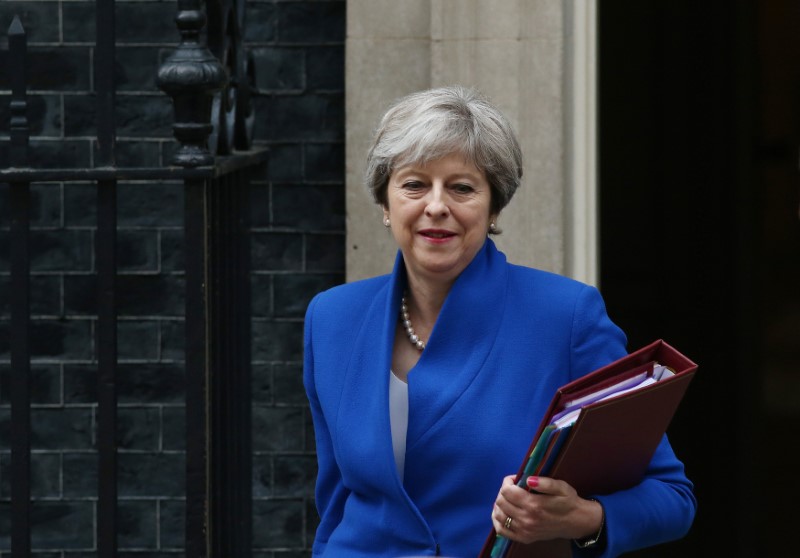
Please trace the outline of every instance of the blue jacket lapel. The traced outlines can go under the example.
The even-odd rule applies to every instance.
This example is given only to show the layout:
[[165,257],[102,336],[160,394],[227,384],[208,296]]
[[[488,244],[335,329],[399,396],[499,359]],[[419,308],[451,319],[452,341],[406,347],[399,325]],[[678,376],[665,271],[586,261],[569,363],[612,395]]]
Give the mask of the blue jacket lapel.
[[496,248],[492,240],[487,240],[483,248],[455,282],[446,300],[430,338],[419,361],[409,374],[409,388],[410,410],[407,449],[411,450],[448,411],[481,370],[493,347],[501,324],[503,303],[506,293],[506,282],[507,270],[505,258]]
[[396,486],[400,489],[394,458],[389,414],[388,387],[392,358],[392,349],[400,298],[405,280],[402,259],[398,256],[394,271],[385,285],[377,291],[367,310],[359,329],[348,339],[342,339],[343,343],[353,343],[350,361],[346,368],[337,422],[340,439],[355,441],[359,447],[353,456],[353,444],[348,443],[348,451],[342,452],[342,458],[359,460],[362,465],[367,464],[371,471],[370,477],[380,486],[379,491],[387,490],[388,479],[397,478]]

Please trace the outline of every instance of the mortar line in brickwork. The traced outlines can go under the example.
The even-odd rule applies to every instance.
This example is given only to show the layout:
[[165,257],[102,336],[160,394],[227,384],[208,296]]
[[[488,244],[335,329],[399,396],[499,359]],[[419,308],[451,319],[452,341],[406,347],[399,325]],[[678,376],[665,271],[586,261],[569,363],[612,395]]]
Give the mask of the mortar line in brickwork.
[[[128,48],[139,48],[143,47],[152,48],[173,49],[177,47],[177,43],[159,42],[146,41],[144,42],[135,42],[117,43],[117,50]],[[93,51],[95,46],[93,42],[77,41],[73,41],[57,43],[50,41],[35,42],[34,46],[45,47],[74,48],[87,48]]]
[[64,28],[63,6],[64,2],[60,0],[58,2],[58,28],[59,44],[56,46],[60,46],[63,44],[64,36],[63,28]]
[[96,405],[95,403],[31,403],[31,408],[38,410],[79,410],[88,411],[94,409]]
[[161,537],[161,499],[157,498],[155,502],[156,503],[155,518],[155,524],[156,550],[162,550]]
[[309,250],[308,243],[308,235],[304,234],[301,237],[301,260],[302,264],[301,267],[304,273],[308,273],[308,254]]
[[154,402],[142,402],[120,403],[118,404],[118,408],[123,409],[157,409],[161,410],[166,409],[176,409],[185,407],[184,403],[173,403],[152,401]]
[[172,501],[181,502],[185,501],[185,496],[174,496],[152,495],[129,495],[121,497],[120,496],[120,500],[135,501],[152,501],[165,500]]
[[149,449],[151,450],[137,449],[127,449],[119,448],[119,455],[162,455],[179,456],[185,454],[185,450],[173,450],[169,449],[163,450]]
[[249,230],[253,233],[281,233],[292,234],[315,235],[345,236],[346,233],[338,229],[309,229],[301,227],[293,228],[281,226],[279,227],[254,227]]
[[279,270],[263,269],[256,269],[251,272],[251,275],[263,277],[272,276],[326,276],[339,274],[342,271],[334,270],[315,270],[293,269],[283,269]]

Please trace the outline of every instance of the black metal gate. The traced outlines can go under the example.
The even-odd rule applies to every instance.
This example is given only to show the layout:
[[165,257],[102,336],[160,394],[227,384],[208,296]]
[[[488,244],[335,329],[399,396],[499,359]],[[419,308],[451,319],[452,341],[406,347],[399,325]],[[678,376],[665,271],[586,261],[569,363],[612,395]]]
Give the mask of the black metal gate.
[[[97,227],[95,251],[97,286],[97,454],[98,458],[97,549],[100,558],[109,558],[117,555],[117,300],[117,183],[121,180],[181,180],[184,188],[185,281],[186,461],[186,511],[185,556],[250,556],[251,534],[250,310],[248,212],[249,172],[266,160],[266,151],[251,148],[252,113],[248,102],[253,68],[243,48],[244,2],[210,0],[203,9],[199,0],[179,0],[176,20],[182,43],[159,70],[159,86],[173,98],[175,113],[174,133],[179,145],[171,166],[156,168],[123,168],[115,165],[114,76],[115,44],[114,0],[98,0],[96,10],[97,43],[95,64],[98,164],[91,168],[63,169],[33,167],[29,162],[26,80],[26,32],[17,18],[8,30],[12,81],[9,168],[0,169],[0,182],[9,183],[11,227],[10,233],[11,315],[10,329],[11,477],[11,556],[25,558],[31,555],[31,477],[30,230],[31,184],[54,182],[92,182],[96,187]],[[208,14],[208,44],[213,54],[199,40]]]

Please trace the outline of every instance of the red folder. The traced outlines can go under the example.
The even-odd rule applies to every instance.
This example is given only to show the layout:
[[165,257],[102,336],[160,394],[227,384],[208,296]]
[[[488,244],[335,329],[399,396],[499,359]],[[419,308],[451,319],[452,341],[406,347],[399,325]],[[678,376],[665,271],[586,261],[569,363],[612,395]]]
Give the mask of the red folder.
[[[675,375],[638,390],[607,400],[589,404],[583,408],[546,476],[566,481],[583,497],[605,494],[633,487],[641,481],[653,455],[697,369],[696,364],[662,340],[658,340],[557,390],[519,469],[516,481],[521,478],[536,443],[546,427],[567,402],[589,391],[594,391],[634,376],[654,362],[669,367]],[[560,539],[529,544],[511,543],[505,558],[558,558],[571,556],[570,540]],[[492,529],[478,558],[490,558],[496,535]]]

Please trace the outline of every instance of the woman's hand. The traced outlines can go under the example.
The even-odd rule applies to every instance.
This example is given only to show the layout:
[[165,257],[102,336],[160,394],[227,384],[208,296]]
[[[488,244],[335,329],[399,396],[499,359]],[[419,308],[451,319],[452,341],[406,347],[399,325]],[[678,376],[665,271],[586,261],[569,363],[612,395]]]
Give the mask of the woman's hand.
[[568,483],[550,478],[532,476],[527,479],[528,489],[535,490],[535,494],[514,484],[514,476],[508,476],[504,478],[493,509],[492,520],[497,533],[516,542],[528,543],[556,538],[579,539],[591,536],[600,529],[603,519],[603,509],[598,501],[582,499]]

